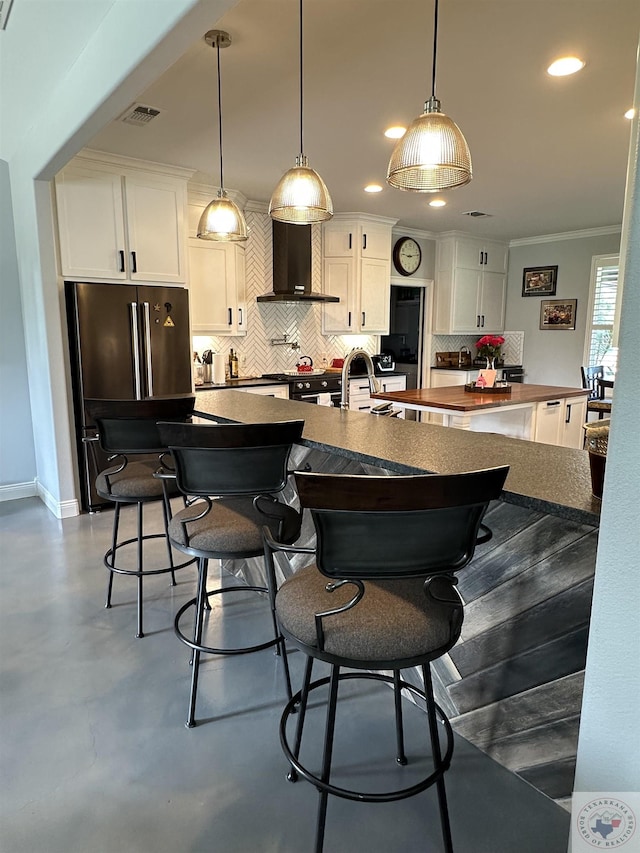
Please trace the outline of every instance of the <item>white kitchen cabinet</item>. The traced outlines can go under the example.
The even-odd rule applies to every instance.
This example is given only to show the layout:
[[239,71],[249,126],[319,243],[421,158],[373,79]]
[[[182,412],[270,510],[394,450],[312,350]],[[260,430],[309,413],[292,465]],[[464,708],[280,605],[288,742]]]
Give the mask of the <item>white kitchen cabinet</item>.
[[586,414],[586,397],[571,397],[537,403],[534,436],[534,441],[550,444],[581,449],[583,445],[584,435],[583,430]]
[[[367,376],[363,376],[349,379],[349,409],[355,411],[370,412],[373,406],[385,402],[371,398],[370,391],[369,381]],[[402,375],[397,375],[388,377],[378,376],[376,378],[380,386],[380,392],[392,392],[406,390],[406,376]],[[399,416],[403,418],[405,415],[403,410]]]
[[444,370],[432,369],[430,372],[430,387],[440,387],[465,385],[470,382],[475,382],[478,376],[479,369],[459,370]]
[[497,243],[488,243],[469,238],[449,237],[438,240],[433,332],[438,334],[487,333],[503,331],[506,297],[507,246]]
[[246,334],[247,327],[245,257],[245,249],[236,243],[226,243],[189,238],[188,243],[190,305],[192,333],[197,334],[208,334],[237,336]]
[[323,289],[326,294],[337,296],[340,302],[323,304],[322,319],[322,334],[385,334],[389,332],[391,252],[391,228],[396,221],[377,217],[356,217],[339,214],[323,226]]
[[168,168],[164,172],[154,165],[147,170],[140,161],[87,152],[76,158],[55,177],[55,187],[61,272],[64,277],[75,280],[102,280],[182,283],[186,282],[185,220],[187,199],[186,182],[190,171]]
[[285,399],[289,399],[289,387],[288,383],[283,385],[248,386],[239,387],[237,390],[249,393],[280,398]]

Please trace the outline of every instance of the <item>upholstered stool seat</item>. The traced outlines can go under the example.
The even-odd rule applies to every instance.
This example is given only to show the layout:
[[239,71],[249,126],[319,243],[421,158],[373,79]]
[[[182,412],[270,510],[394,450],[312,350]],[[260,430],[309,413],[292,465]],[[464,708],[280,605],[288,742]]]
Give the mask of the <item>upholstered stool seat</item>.
[[[291,767],[288,777],[293,783],[301,775],[319,791],[315,852],[323,851],[328,795],[360,802],[390,802],[416,795],[436,785],[445,851],[453,851],[444,778],[453,754],[453,732],[446,716],[435,700],[429,663],[449,651],[461,635],[464,606],[457,592],[455,573],[468,564],[478,544],[488,541],[492,534],[481,522],[490,501],[499,497],[509,468],[504,467],[453,475],[379,476],[328,475],[296,472],[295,477],[301,508],[310,511],[316,533],[315,563],[288,576],[276,594],[276,616],[286,643],[307,655],[302,687],[286,704],[280,720],[280,742]],[[404,742],[402,692],[410,694],[426,707],[426,723],[431,747],[432,769],[412,783],[401,773],[398,786],[390,790],[355,790],[337,785],[331,778],[339,687],[344,682],[362,679],[384,682],[393,687],[395,722],[395,760],[400,766],[408,763]],[[321,753],[313,757],[313,749],[305,745],[304,762],[301,758],[308,709],[313,696],[314,706],[327,687],[325,736]],[[273,576],[273,554],[279,550],[292,553],[311,550],[278,543],[265,526],[265,559],[268,575]],[[420,666],[424,690],[400,676],[403,669]],[[313,681],[312,677],[315,659],[330,664],[330,674]],[[352,721],[357,712],[350,692],[349,716]]]
[[[175,615],[174,628],[177,638],[192,650],[191,684],[186,727],[194,727],[201,654],[242,655],[274,647],[283,660],[287,696],[292,696],[286,656],[282,655],[283,640],[275,619],[275,578],[270,576],[268,586],[251,585],[246,583],[227,585],[211,590],[207,589],[208,564],[210,559],[243,559],[262,555],[264,551],[263,528],[280,541],[293,542],[299,537],[301,517],[297,510],[277,499],[289,480],[287,466],[292,444],[301,439],[304,421],[281,422],[283,423],[190,425],[158,424],[162,439],[170,449],[175,466],[176,483],[182,494],[188,497],[188,505],[169,521],[169,538],[173,546],[184,553],[198,558],[198,587],[196,597],[185,603]],[[249,592],[262,593],[270,609],[272,633],[261,642],[232,648],[207,645],[205,641],[205,610],[209,609],[209,597]],[[194,616],[188,628],[182,628],[183,618],[188,612]]]
[[[153,575],[169,573],[175,586],[175,571],[193,563],[194,558],[175,564],[167,533],[168,522],[171,514],[170,498],[180,495],[174,480],[156,477],[162,466],[162,455],[168,452],[161,442],[157,427],[157,420],[168,419],[183,422],[191,419],[195,403],[194,395],[163,398],[152,398],[145,400],[87,400],[87,409],[98,430],[97,439],[113,464],[98,473],[96,480],[96,493],[115,504],[111,548],[105,553],[103,563],[110,572],[105,607],[111,608],[114,574],[134,576],[137,580],[137,638],[143,637],[143,577]],[[163,532],[144,533],[143,510],[144,503],[162,501],[163,521]],[[137,536],[119,541],[120,507],[129,504],[137,505]],[[144,562],[144,543],[154,539],[165,539],[168,563]],[[125,567],[120,559],[131,544],[136,546],[136,568]]]

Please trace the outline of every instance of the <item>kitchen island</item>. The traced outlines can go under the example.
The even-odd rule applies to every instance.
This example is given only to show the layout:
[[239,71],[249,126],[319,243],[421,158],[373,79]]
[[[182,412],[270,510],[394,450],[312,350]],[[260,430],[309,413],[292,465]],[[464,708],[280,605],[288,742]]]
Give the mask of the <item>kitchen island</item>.
[[[292,452],[290,468],[342,473],[403,474],[431,472],[449,473],[507,464],[511,467],[501,499],[490,506],[486,519],[494,539],[479,548],[471,564],[459,573],[459,589],[466,606],[462,637],[450,654],[432,664],[435,691],[455,730],[506,766],[555,799],[568,798],[572,786],[601,502],[592,496],[588,457],[585,451],[359,413],[225,390],[198,393],[197,414],[205,420],[241,422],[305,419],[302,441]],[[264,579],[262,561],[256,558],[224,567],[254,583]],[[286,577],[308,562],[308,556],[297,555],[290,562],[278,554],[279,577]],[[300,545],[313,542],[313,527],[308,518],[304,522]],[[283,499],[295,504],[295,490],[290,482]],[[418,671],[407,674],[419,683]]]
[[443,416],[443,425],[460,429],[493,432],[512,437],[576,448],[582,447],[583,436],[582,427],[586,419],[586,405],[588,389],[514,383],[502,392],[486,391],[470,392],[460,385],[373,394],[372,397],[391,402],[398,408],[434,413]]

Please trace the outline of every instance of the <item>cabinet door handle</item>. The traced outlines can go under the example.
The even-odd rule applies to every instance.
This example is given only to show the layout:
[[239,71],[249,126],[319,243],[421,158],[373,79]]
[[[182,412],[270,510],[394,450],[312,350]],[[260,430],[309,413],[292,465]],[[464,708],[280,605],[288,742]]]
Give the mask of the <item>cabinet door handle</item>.
[[565,424],[569,424],[571,420],[571,404],[567,404],[566,407],[566,411]]
[[554,401],[551,401],[546,403],[547,408],[548,407],[551,407],[560,406],[560,401],[558,400]]
[[365,325],[366,317],[366,312],[363,311],[362,314],[362,326],[364,329]]
[[349,245],[348,247],[350,251],[352,248],[352,235],[353,234],[349,233]]
[[367,246],[367,237],[366,233],[364,234],[363,235],[363,250],[366,250]]
[[476,325],[478,329],[480,326],[480,315],[477,315],[477,321]]
[[136,253],[137,252],[133,251],[131,252],[132,258],[132,273],[137,273],[137,262]]
[[481,315],[481,327],[484,328],[485,322],[485,315]]
[[480,254],[479,265],[483,265],[483,251],[480,251]]
[[243,322],[243,309],[238,307],[239,319],[238,325],[241,326],[242,326]]
[[348,314],[348,326],[351,327],[351,311],[349,311]]
[[124,250],[120,250],[119,252],[120,262],[120,267],[119,271],[121,272],[125,272],[125,254]]
[[231,326],[232,324],[232,308],[229,307],[228,310],[228,325]]
[[370,410],[372,406],[368,405],[366,406],[359,406],[358,409],[359,411]]

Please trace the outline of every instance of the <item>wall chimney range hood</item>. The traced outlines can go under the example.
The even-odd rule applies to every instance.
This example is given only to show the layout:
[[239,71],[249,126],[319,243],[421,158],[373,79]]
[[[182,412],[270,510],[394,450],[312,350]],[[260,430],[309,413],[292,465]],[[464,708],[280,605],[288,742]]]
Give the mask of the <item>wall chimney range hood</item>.
[[340,298],[311,291],[311,225],[297,225],[272,220],[273,248],[273,292],[258,296],[256,302],[277,303],[338,302]]

